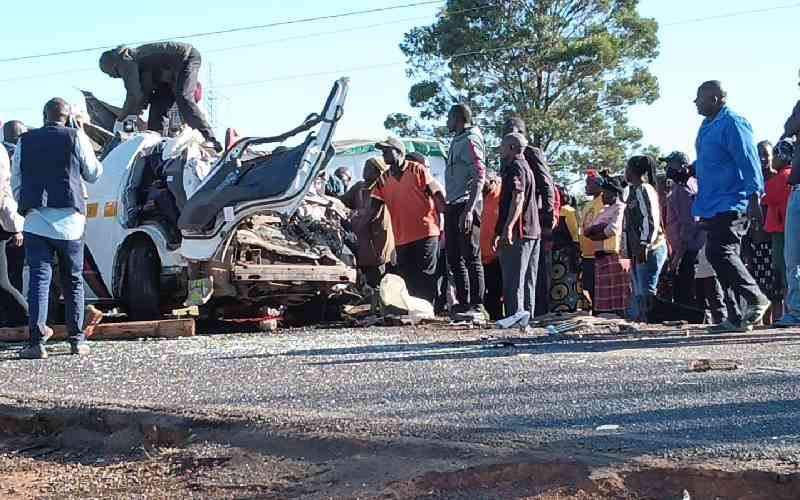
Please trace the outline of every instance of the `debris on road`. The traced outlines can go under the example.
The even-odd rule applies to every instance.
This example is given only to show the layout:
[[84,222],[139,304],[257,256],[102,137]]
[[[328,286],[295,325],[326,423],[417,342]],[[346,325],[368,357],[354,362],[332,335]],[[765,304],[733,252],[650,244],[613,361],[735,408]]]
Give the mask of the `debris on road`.
[[[169,320],[118,323],[96,324],[92,328],[91,340],[129,340],[143,338],[168,338],[193,337],[196,333],[195,321],[191,319],[175,319]],[[0,342],[26,342],[30,340],[29,332],[27,327],[18,327],[16,328],[0,328]],[[68,336],[64,325],[57,325],[52,327],[54,333],[51,340],[55,341],[66,340]]]
[[724,359],[719,360],[703,359],[696,359],[689,362],[688,371],[691,372],[705,372],[714,370],[721,371],[732,371],[738,369],[737,361]]
[[379,294],[384,315],[394,317],[405,324],[416,324],[426,320],[435,320],[434,307],[430,302],[410,295],[405,282],[399,275],[388,274],[381,280]]
[[600,432],[611,432],[618,431],[622,428],[621,427],[620,425],[606,424],[608,425],[602,425],[595,428],[595,431]]
[[522,311],[506,318],[500,320],[496,322],[496,326],[501,329],[518,328],[524,329],[529,325],[530,317],[530,313],[526,311]]

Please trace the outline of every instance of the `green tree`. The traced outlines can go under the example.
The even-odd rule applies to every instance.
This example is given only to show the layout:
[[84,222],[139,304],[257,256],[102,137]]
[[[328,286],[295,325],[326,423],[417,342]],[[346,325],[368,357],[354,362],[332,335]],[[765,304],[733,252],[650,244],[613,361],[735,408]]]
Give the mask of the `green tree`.
[[409,92],[410,105],[418,109],[421,120],[440,123],[453,102],[468,102],[472,107],[479,123],[488,135],[498,135],[505,116],[519,114],[527,124],[532,143],[545,151],[557,175],[564,179],[589,164],[614,169],[621,167],[627,154],[639,147],[642,133],[628,122],[627,111],[632,105],[655,102],[659,94],[657,81],[647,68],[658,53],[657,22],[641,17],[637,10],[638,0],[449,0],[434,24],[415,28],[406,34],[400,46],[408,61],[408,74],[417,81]]

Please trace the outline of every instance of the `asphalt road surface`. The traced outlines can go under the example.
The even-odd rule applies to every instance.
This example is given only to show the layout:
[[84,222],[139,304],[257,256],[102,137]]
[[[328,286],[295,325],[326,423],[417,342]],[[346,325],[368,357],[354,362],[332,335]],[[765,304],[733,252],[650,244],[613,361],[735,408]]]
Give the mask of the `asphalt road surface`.
[[[559,339],[523,336],[506,343],[485,340],[488,331],[409,327],[389,328],[310,330],[206,336],[169,341],[95,342],[91,357],[69,356],[66,344],[52,345],[50,360],[22,361],[15,359],[15,345],[0,350],[0,395],[21,400],[34,399],[90,405],[97,402],[157,408],[176,413],[234,414],[246,413],[283,428],[381,436],[401,436],[565,450],[602,450],[632,455],[649,454],[671,458],[723,458],[800,463],[800,332],[764,330],[749,334],[723,335],[691,334],[681,331],[645,335],[571,336]],[[732,359],[739,363],[736,371],[687,372],[688,363],[695,358]]]

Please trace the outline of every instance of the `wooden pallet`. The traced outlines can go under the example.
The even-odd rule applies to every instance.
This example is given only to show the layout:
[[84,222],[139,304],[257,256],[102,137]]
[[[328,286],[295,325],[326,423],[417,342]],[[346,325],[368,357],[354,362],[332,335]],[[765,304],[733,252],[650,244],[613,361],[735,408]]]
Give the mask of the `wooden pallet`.
[[[194,319],[170,319],[172,320],[98,324],[95,328],[89,340],[129,340],[141,338],[168,338],[191,337],[196,336],[196,328]],[[29,334],[27,326],[17,328],[0,328],[0,342],[25,342],[29,340]],[[51,341],[67,340],[66,330],[63,325],[52,326],[54,333]]]

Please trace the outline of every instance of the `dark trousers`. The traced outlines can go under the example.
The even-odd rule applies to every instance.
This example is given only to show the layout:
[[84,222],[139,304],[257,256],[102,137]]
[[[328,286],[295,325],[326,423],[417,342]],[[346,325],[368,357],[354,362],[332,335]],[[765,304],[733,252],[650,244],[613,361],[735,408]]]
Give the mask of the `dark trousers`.
[[398,273],[405,281],[410,295],[429,301],[432,305],[436,295],[434,278],[437,265],[438,243],[438,237],[429,237],[404,245],[396,247]]
[[28,295],[30,336],[32,345],[40,344],[46,327],[48,312],[48,305],[53,266],[57,255],[59,265],[60,279],[65,302],[66,326],[70,342],[76,344],[85,341],[83,329],[84,303],[84,293],[82,276],[84,247],[84,240],[58,240],[43,237],[25,232],[25,248],[30,274]]
[[698,307],[695,289],[695,267],[697,263],[698,251],[686,251],[680,264],[673,283],[673,288],[674,302],[685,305]]
[[504,317],[502,300],[503,294],[503,289],[502,270],[498,259],[484,266],[485,293],[484,300],[484,306],[492,320],[496,321]]
[[581,263],[581,271],[582,275],[581,279],[582,289],[588,293],[591,300],[594,300],[595,278],[595,259],[591,258],[583,257]]
[[519,239],[509,246],[504,246],[498,249],[498,256],[502,270],[503,294],[506,315],[511,316],[520,312],[527,311],[532,315],[535,308],[536,278],[537,274],[540,239]]
[[202,59],[199,51],[193,49],[184,67],[179,73],[175,89],[167,85],[162,85],[155,90],[150,100],[150,111],[148,121],[148,130],[161,131],[163,127],[163,120],[167,117],[169,109],[176,103],[181,116],[188,126],[197,130],[207,139],[213,138],[214,134],[203,112],[195,101],[194,96],[198,81],[198,76],[202,63]]
[[727,309],[725,304],[723,290],[716,277],[710,277],[696,279],[695,284],[697,306],[711,312],[712,321],[717,324],[724,322],[727,317]]
[[435,290],[436,296],[435,298],[434,309],[437,314],[447,312],[448,302],[448,293],[451,281],[452,274],[449,269],[446,256],[446,252],[444,248],[439,248],[436,272],[434,277],[435,283]]
[[27,311],[22,294],[23,284],[24,252],[24,247],[16,247],[8,240],[10,233],[2,232],[0,246],[0,268],[5,270],[7,281],[3,279],[0,285],[0,326],[9,327],[15,327],[27,324]]
[[485,288],[483,269],[480,250],[480,220],[478,214],[474,218],[474,222],[470,231],[465,233],[459,225],[459,220],[466,207],[466,203],[448,205],[445,215],[446,252],[449,266],[454,276],[457,299],[460,305],[478,306],[482,304]]
[[550,312],[550,294],[552,283],[552,258],[553,254],[552,239],[550,236],[550,241],[540,240],[538,262],[536,286],[535,312],[531,313],[535,316],[541,316]]
[[728,319],[732,322],[740,322],[742,318],[742,312],[736,299],[739,295],[750,305],[768,302],[767,298],[760,290],[755,280],[744,265],[741,256],[741,242],[748,229],[748,221],[746,217],[736,212],[727,212],[703,221],[703,226],[707,231],[707,239],[706,252],[708,260],[713,268],[722,287],[728,311]]

